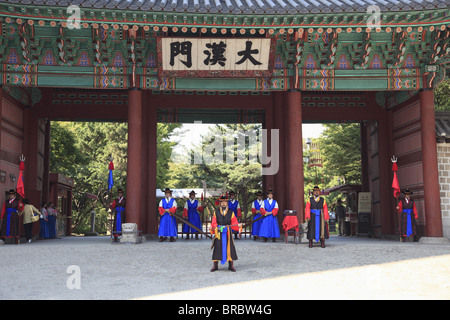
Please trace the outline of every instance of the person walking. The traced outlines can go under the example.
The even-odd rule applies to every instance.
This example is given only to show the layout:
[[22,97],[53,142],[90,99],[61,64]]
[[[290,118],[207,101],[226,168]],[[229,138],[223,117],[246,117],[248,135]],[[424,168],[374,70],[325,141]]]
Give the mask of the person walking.
[[24,202],[24,208],[22,212],[19,214],[23,215],[23,223],[25,232],[25,236],[27,243],[31,243],[32,241],[32,233],[33,223],[39,220],[40,214],[41,212],[35,207],[31,204],[29,204],[29,200],[28,199],[24,199],[23,204]]

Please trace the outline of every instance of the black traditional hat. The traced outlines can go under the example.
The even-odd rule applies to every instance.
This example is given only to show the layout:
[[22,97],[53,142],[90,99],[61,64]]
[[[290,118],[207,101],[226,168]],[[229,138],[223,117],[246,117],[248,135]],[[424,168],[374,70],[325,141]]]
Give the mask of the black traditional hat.
[[120,187],[117,191],[117,193],[123,193],[122,187],[121,189]]
[[237,194],[233,191],[230,191],[229,194],[230,195],[234,195]]
[[218,199],[220,203],[221,202],[225,202],[224,201],[228,202],[228,200],[229,200],[227,196],[223,195]]
[[170,188],[166,188],[164,191],[164,193],[172,193],[172,190]]
[[255,194],[258,196],[262,196],[263,195],[262,191],[259,191]]
[[320,188],[318,186],[314,186],[313,189],[313,191],[317,190],[320,191]]
[[14,189],[10,189],[8,193],[11,194],[16,194],[16,191]]
[[406,188],[403,192],[403,194],[407,195],[411,195],[414,193],[408,189],[410,188]]
[[195,196],[196,193],[193,189],[189,194],[189,195],[194,194]]
[[274,193],[272,189],[273,188],[269,188],[266,193],[267,194],[273,193],[272,194]]

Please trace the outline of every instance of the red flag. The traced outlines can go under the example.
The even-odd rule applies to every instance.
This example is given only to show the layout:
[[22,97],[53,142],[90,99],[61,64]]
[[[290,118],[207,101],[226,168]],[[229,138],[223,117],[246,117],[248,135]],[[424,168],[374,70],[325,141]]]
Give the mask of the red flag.
[[202,191],[201,197],[201,201],[205,200],[204,199],[203,196],[203,192]]
[[397,175],[398,167],[396,163],[397,162],[393,162],[392,170],[394,174],[393,175],[393,180],[392,184],[393,192],[394,197],[396,198],[400,195],[401,191],[400,192],[400,187]]
[[19,176],[18,178],[16,190],[19,195],[23,198],[25,198],[24,186],[23,175],[23,171],[25,168],[24,161],[21,161],[19,167]]

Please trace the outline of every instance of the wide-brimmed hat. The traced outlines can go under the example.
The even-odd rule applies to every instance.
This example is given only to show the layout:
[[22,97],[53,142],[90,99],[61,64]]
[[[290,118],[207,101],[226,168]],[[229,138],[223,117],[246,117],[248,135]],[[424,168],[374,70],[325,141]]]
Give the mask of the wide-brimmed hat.
[[172,193],[172,190],[170,188],[166,188],[164,191],[164,193]]
[[407,195],[411,195],[414,193],[407,188],[403,191],[403,194]]
[[273,188],[269,188],[266,193],[267,194],[271,194],[269,193],[273,194],[274,193],[272,189]]
[[195,196],[196,192],[193,190],[188,194],[190,195],[194,194]]
[[220,203],[221,202],[227,201],[228,203],[228,199],[229,200],[227,196],[223,195],[218,199]]

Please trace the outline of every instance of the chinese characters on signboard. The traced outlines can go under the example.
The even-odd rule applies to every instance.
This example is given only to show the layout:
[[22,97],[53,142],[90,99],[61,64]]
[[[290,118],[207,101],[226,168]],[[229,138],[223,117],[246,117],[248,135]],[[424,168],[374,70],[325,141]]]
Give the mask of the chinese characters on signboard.
[[265,71],[269,69],[269,60],[271,43],[271,39],[258,39],[250,38],[246,39],[212,38],[161,38],[162,69],[166,71],[248,71]]

